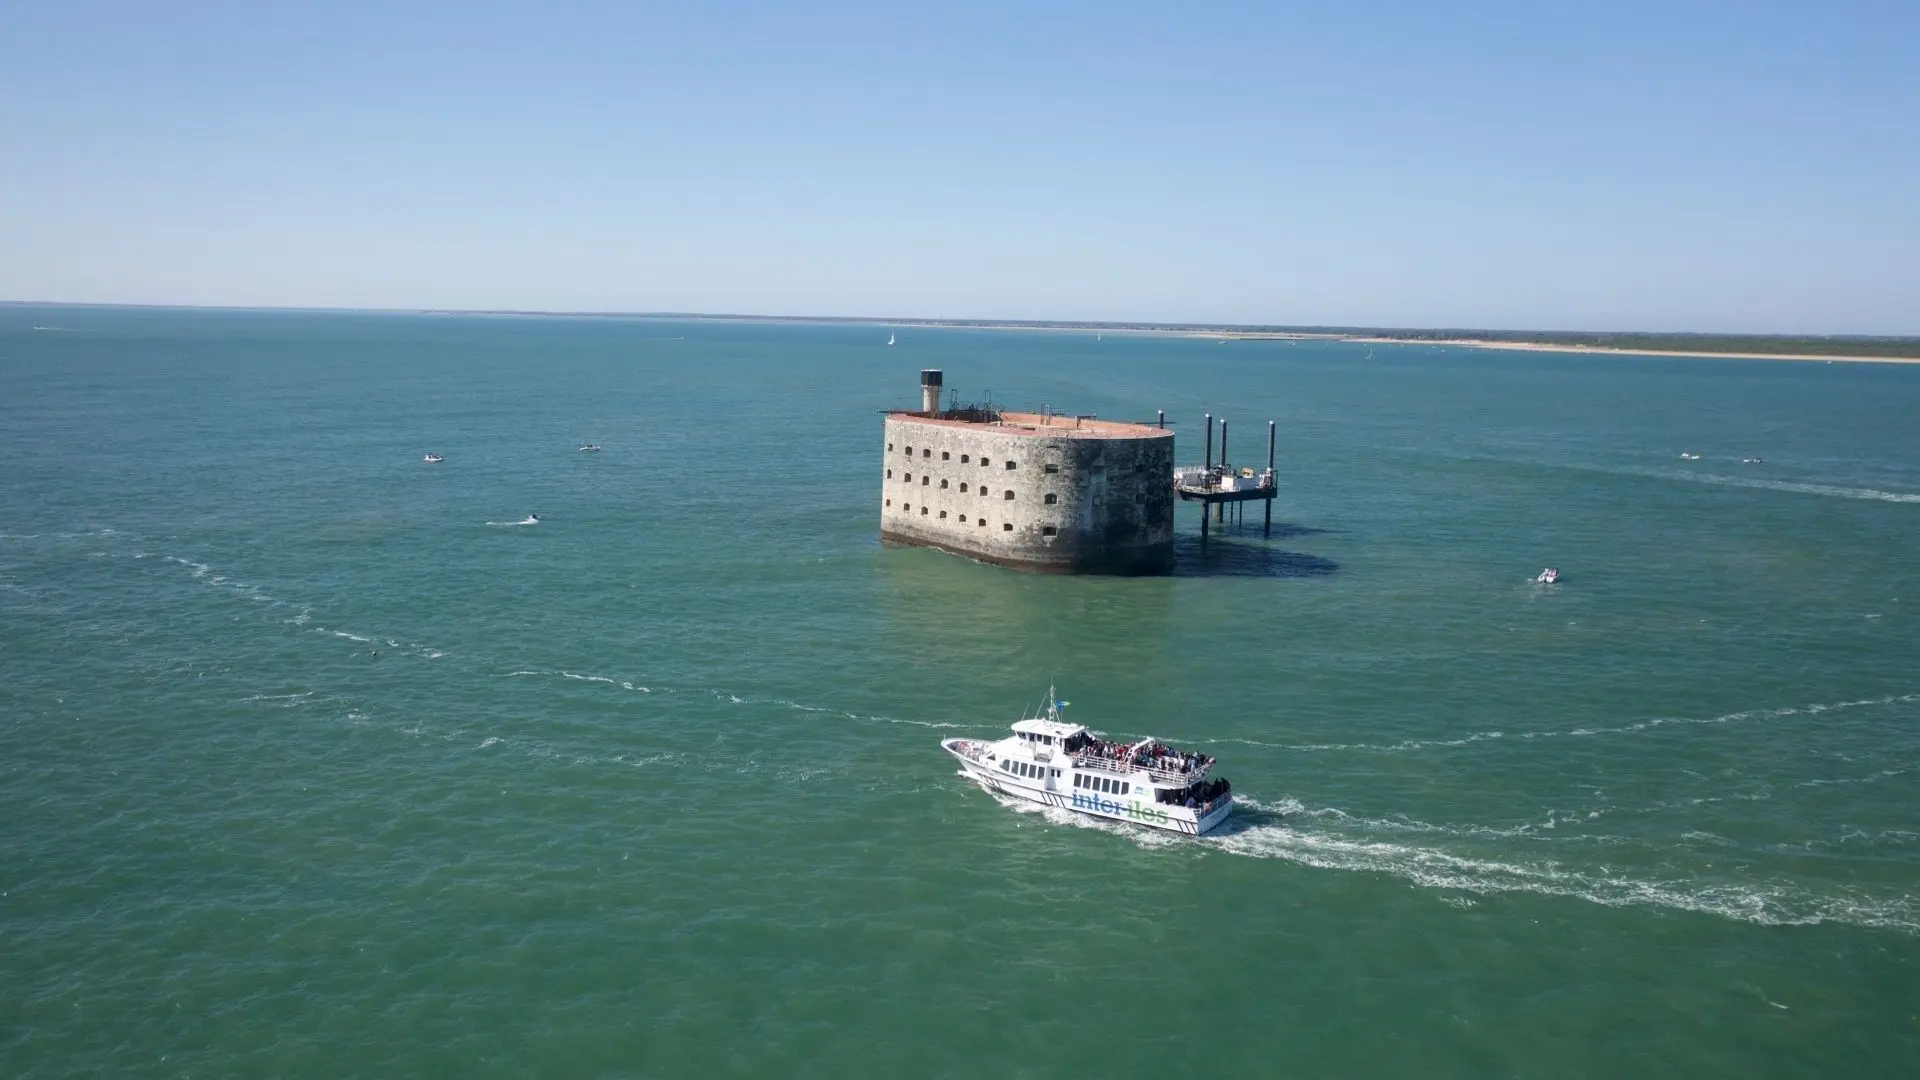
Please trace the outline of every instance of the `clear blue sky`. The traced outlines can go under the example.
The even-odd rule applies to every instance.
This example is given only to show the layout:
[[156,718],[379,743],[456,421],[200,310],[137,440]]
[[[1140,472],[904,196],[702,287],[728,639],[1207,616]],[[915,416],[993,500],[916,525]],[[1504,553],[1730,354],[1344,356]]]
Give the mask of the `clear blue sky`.
[[0,26],[0,299],[190,304],[567,309],[1449,326],[1920,333],[1920,4],[1422,3],[1368,5],[1011,4],[655,5],[92,3],[7,4]]

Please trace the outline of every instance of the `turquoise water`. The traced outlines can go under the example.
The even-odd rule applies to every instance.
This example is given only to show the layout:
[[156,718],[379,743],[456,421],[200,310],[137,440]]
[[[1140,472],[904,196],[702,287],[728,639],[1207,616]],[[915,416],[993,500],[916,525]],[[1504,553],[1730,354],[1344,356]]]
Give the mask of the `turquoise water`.
[[[1910,1075],[1920,1070],[1920,560],[1920,367],[1562,356],[1383,347],[972,331],[818,325],[0,307],[0,1074],[381,1076],[1063,1076]],[[1167,411],[1192,459],[1204,410],[1230,418],[1233,458],[1252,462],[1277,419],[1282,495],[1271,541],[1250,525],[1198,551],[1196,510],[1182,509],[1179,574],[1152,580],[1033,577],[876,542],[881,409],[914,402],[918,367],[939,366],[962,395],[1127,418]],[[957,778],[940,736],[995,736],[1053,680],[1083,723],[1214,752],[1245,802],[1226,834],[1198,842],[1016,811]],[[1566,574],[1557,589],[1527,583],[1547,563]]]

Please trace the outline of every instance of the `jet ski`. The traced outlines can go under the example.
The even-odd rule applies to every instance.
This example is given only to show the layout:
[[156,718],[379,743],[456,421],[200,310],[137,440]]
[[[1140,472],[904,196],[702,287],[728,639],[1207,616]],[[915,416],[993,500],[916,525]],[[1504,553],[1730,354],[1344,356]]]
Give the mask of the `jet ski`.
[[1556,584],[1559,580],[1560,575],[1558,570],[1554,568],[1549,567],[1544,569],[1533,579],[1535,583],[1546,584]]
[[442,455],[431,453],[427,453],[424,457],[424,462],[429,463],[441,463],[444,459]]

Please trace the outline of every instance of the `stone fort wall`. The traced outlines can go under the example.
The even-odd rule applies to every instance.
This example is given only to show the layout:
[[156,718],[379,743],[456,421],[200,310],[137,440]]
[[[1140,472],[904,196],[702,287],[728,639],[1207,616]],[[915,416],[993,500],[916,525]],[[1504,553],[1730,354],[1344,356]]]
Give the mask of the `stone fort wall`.
[[1154,574],[1171,572],[1173,558],[1173,432],[1153,427],[1097,421],[1075,424],[1073,419],[1003,412],[1000,424],[942,420],[923,413],[895,412],[884,423],[882,537],[885,541],[934,547],[984,561],[1024,569],[1072,573]]

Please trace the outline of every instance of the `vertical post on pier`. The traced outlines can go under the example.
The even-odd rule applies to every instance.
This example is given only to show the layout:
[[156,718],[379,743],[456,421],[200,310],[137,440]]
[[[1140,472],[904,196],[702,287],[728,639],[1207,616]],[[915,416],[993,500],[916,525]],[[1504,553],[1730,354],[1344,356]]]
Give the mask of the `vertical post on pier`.
[[1165,428],[1164,419],[1164,410],[1157,410],[1157,422],[1156,426],[1161,429]]
[[1205,442],[1205,455],[1203,459],[1203,466],[1210,468],[1212,464],[1212,417],[1209,412],[1205,417],[1205,427],[1206,431]]
[[1209,506],[1203,502],[1202,507],[1201,522],[1202,526],[1201,541],[1202,552],[1204,553],[1207,547],[1209,531]]
[[[1275,459],[1275,422],[1270,420],[1269,425],[1269,457],[1268,474],[1272,478]],[[1265,522],[1263,536],[1270,537],[1271,532],[1271,514],[1274,492],[1270,489],[1264,502],[1265,506]]]
[[[1220,452],[1219,463],[1223,469],[1228,465],[1227,451],[1227,421],[1223,418],[1220,422]],[[1217,503],[1215,507],[1216,521],[1224,522],[1225,503]]]

